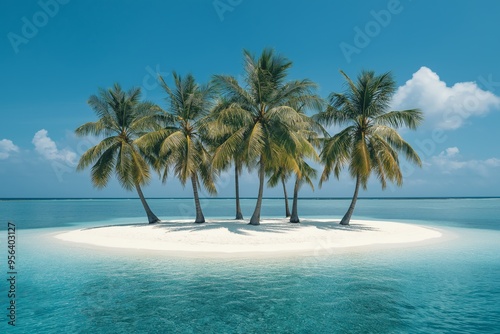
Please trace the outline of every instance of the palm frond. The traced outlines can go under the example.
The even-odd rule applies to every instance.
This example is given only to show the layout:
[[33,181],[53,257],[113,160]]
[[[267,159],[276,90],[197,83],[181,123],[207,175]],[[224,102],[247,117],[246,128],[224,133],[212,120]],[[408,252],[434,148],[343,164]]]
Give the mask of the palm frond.
[[76,129],[75,133],[80,136],[87,135],[101,136],[105,137],[101,142],[88,150],[81,157],[77,169],[79,171],[93,164],[91,175],[94,185],[100,188],[105,186],[114,171],[121,185],[127,189],[132,189],[136,184],[146,184],[149,180],[149,167],[145,160],[146,151],[136,145],[136,140],[147,131],[158,128],[155,122],[154,115],[158,114],[158,107],[151,103],[140,101],[141,92],[139,87],[124,91],[117,82],[111,89],[100,89],[98,95],[92,95],[87,102],[99,118],[96,122],[89,122]]
[[330,173],[333,171],[336,178],[339,178],[340,170],[344,165],[346,165],[351,157],[351,153],[353,149],[354,133],[356,129],[354,126],[350,126],[332,137],[325,140],[324,146],[320,154],[320,158],[324,165],[324,171],[321,178],[321,182],[328,180]]
[[414,149],[401,137],[397,131],[389,127],[385,126],[377,126],[374,131],[375,135],[380,137],[382,140],[386,141],[392,147],[398,151],[402,152],[407,160],[419,166],[423,165],[420,158]]
[[237,155],[237,151],[241,148],[244,140],[244,136],[247,131],[246,128],[241,128],[236,131],[228,138],[221,144],[217,147],[214,153],[212,162],[213,166],[217,169],[221,169],[225,165],[226,165]]
[[114,129],[109,129],[109,128],[105,122],[101,120],[100,120],[96,122],[89,122],[82,125],[75,130],[75,134],[78,136],[85,136],[90,135],[95,136],[99,136],[103,135],[108,136],[112,133]]
[[93,183],[95,187],[100,188],[104,188],[107,184],[113,172],[116,162],[116,154],[117,156],[119,145],[113,145],[106,149],[100,156],[95,163],[91,169],[91,178]]
[[101,142],[87,150],[87,151],[83,153],[79,160],[77,167],[77,171],[81,171],[97,161],[100,157],[104,151],[108,150],[111,146],[119,144],[118,137],[114,136],[113,137],[109,137],[102,140]]
[[254,99],[245,89],[240,86],[238,82],[234,77],[222,75],[214,75],[213,80],[214,85],[221,91],[222,96],[223,96],[233,103],[236,103],[242,106],[254,105]]
[[395,128],[406,127],[413,130],[417,128],[422,122],[424,118],[422,112],[418,109],[408,109],[410,110],[396,111],[391,111],[380,115],[375,118],[374,121],[377,124],[383,125],[387,125],[391,126]]
[[135,186],[134,177],[134,168],[132,158],[132,148],[126,142],[121,142],[117,157],[116,164],[116,175],[118,180],[122,187],[128,190],[132,190]]
[[259,157],[264,150],[265,140],[262,125],[260,122],[256,122],[247,135],[246,143],[245,144],[246,148],[247,160],[252,161]]

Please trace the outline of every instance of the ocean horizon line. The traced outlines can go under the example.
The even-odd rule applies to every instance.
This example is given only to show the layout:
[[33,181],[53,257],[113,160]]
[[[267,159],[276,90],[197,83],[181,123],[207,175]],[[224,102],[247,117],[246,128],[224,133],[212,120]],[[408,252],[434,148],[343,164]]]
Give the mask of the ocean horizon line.
[[[361,200],[420,200],[441,199],[439,200],[448,199],[499,199],[500,196],[420,196],[388,197],[380,197],[369,196],[365,197],[357,197]],[[20,201],[24,200],[28,201],[45,200],[124,200],[139,200],[139,197],[10,197],[6,198],[0,198],[0,201]],[[299,200],[351,200],[353,197],[300,197]],[[174,200],[193,199],[193,197],[147,197],[148,200]],[[201,199],[222,200],[234,200],[234,197],[204,197]],[[256,197],[240,197],[240,200],[256,200]],[[263,197],[263,199],[279,199],[284,200],[284,197]],[[290,201],[293,198],[289,198]]]

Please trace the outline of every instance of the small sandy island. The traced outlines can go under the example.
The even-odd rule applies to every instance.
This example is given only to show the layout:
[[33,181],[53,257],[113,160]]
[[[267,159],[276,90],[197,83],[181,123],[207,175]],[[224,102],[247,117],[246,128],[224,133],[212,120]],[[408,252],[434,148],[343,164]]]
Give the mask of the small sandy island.
[[299,252],[316,253],[332,249],[387,244],[399,244],[403,245],[441,237],[441,232],[433,229],[412,224],[380,221],[352,220],[350,226],[340,226],[338,220],[316,219],[303,219],[300,224],[290,224],[284,219],[267,219],[262,221],[260,226],[251,226],[245,222],[233,220],[210,220],[203,224],[195,224],[190,221],[167,221],[154,225],[137,224],[108,226],[76,230],[56,235],[56,238],[67,241],[105,247],[165,251],[173,253],[208,254],[265,254]]

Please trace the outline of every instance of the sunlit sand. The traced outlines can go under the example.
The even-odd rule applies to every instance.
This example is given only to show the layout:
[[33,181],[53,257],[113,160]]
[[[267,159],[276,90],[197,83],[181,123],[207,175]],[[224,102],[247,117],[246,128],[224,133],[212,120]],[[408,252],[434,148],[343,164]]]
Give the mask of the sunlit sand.
[[56,235],[56,238],[67,241],[105,247],[192,253],[217,253],[236,254],[240,253],[269,254],[276,252],[313,252],[332,249],[385,244],[399,244],[404,245],[442,237],[441,232],[433,229],[411,224],[380,221],[352,220],[350,226],[340,226],[338,220],[316,219],[303,219],[300,224],[290,224],[284,219],[266,219],[258,226],[251,226],[245,222],[229,220],[213,220],[203,224],[195,224],[190,221],[167,221],[154,225],[135,224],[131,225],[118,225],[75,230]]

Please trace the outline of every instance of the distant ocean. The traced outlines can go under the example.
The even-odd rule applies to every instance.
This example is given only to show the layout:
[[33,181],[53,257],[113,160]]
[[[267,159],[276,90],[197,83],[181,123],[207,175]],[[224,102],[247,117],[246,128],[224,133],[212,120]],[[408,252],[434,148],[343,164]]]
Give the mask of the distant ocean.
[[[0,200],[0,316],[0,332],[25,333],[500,333],[500,198],[452,198],[448,199],[360,199],[353,219],[391,220],[440,228],[448,237],[441,242],[418,247],[394,248],[369,252],[358,250],[325,253],[319,256],[253,259],[249,258],[176,258],[161,252],[106,249],[68,243],[53,238],[54,234],[77,228],[146,221],[140,202],[135,199],[88,199]],[[299,203],[299,215],[305,218],[340,218],[349,204],[350,199],[301,199]],[[194,219],[193,199],[150,199],[149,204],[161,219]],[[7,228],[9,221],[16,226],[15,298],[16,316],[15,327],[9,325],[9,281]],[[234,218],[234,199],[202,199],[205,218]],[[284,207],[282,199],[264,199],[262,217],[283,217]],[[255,199],[243,199],[242,204],[244,217],[249,218],[255,204]]]

